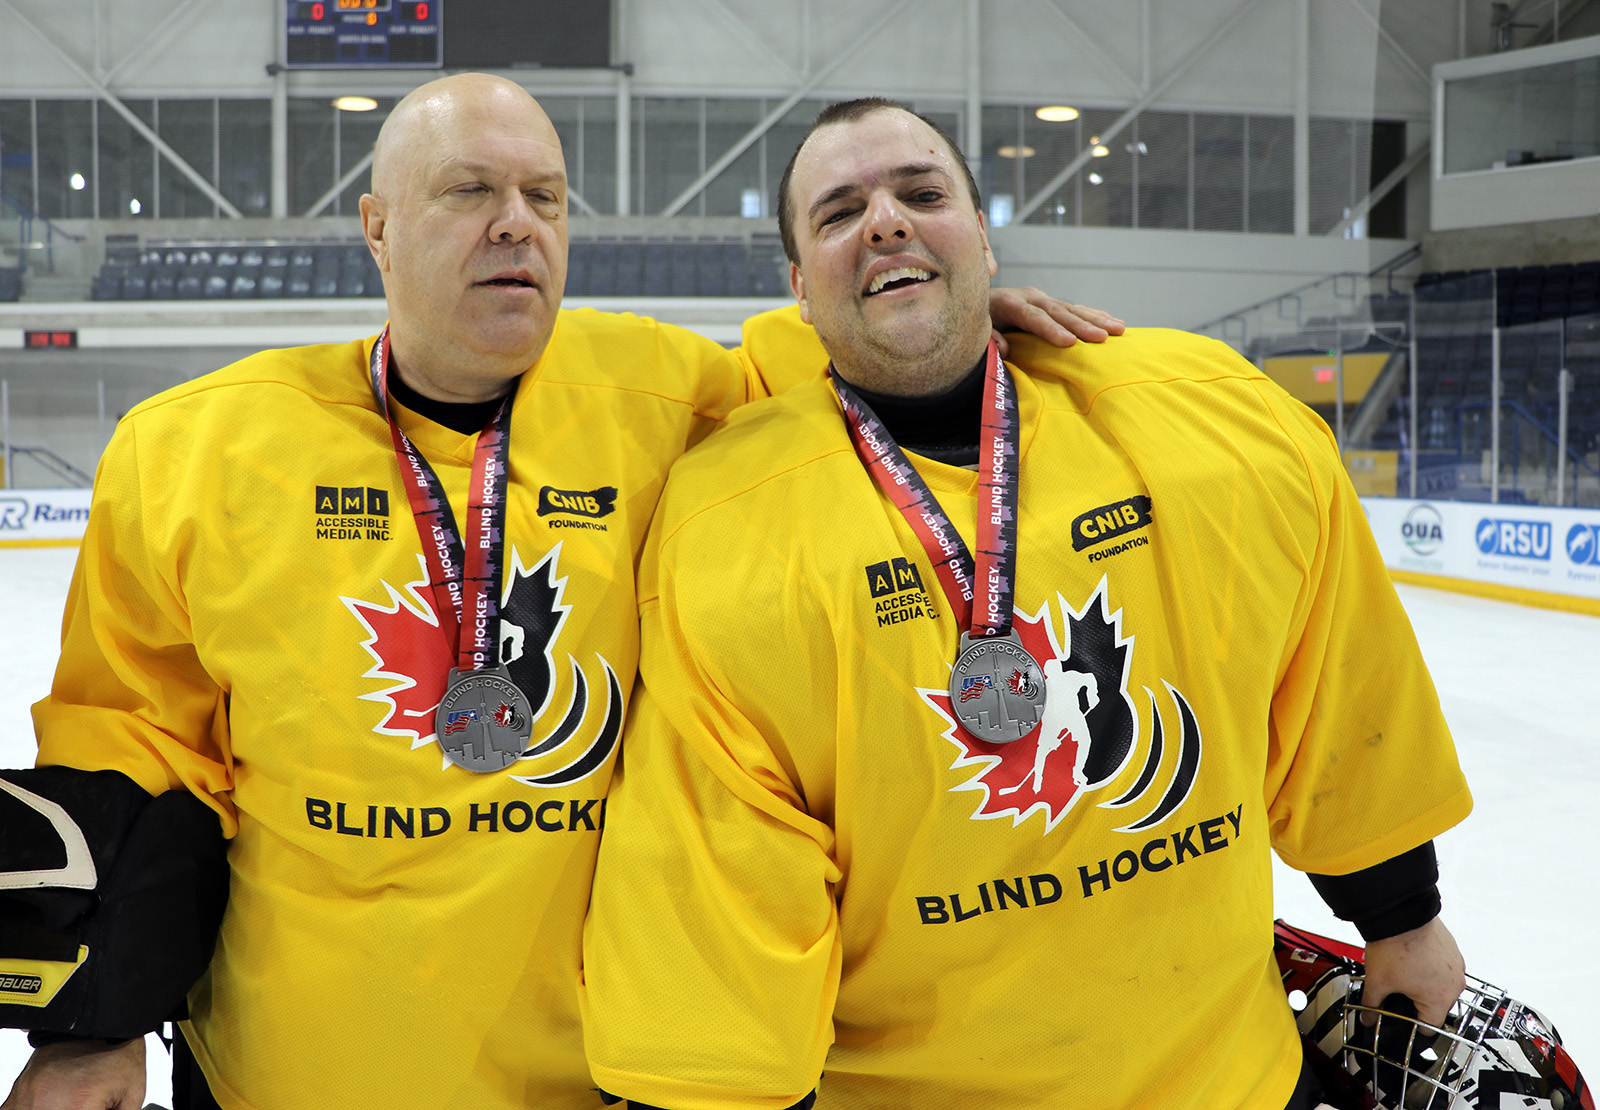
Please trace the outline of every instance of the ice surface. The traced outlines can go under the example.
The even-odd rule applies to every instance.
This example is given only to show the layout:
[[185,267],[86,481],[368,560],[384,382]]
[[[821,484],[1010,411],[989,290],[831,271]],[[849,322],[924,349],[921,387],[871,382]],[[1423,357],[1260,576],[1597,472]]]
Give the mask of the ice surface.
[[[1477,804],[1471,818],[1438,840],[1445,919],[1466,956],[1469,970],[1545,1013],[1560,1031],[1578,1067],[1600,1082],[1600,963],[1591,949],[1600,929],[1600,646],[1600,619],[1412,587],[1399,588],[1434,676]],[[47,692],[59,640],[60,617],[76,552],[69,549],[0,549],[0,767],[32,764],[30,705]],[[1277,915],[1305,928],[1359,943],[1351,927],[1331,917],[1303,876],[1277,865]],[[28,1054],[22,1034],[0,1030],[0,1090],[6,1090]],[[149,1101],[167,1105],[171,1094],[165,1050],[151,1040]]]

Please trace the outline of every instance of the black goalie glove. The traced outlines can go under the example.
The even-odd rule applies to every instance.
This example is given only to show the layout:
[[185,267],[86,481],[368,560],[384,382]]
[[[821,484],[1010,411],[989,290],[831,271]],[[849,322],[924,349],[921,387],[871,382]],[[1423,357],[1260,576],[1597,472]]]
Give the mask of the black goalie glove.
[[184,1014],[185,996],[210,961],[227,896],[226,845],[216,813],[187,791],[170,791],[154,798],[119,772],[51,768],[0,771],[0,1026],[82,1038],[132,1039]]

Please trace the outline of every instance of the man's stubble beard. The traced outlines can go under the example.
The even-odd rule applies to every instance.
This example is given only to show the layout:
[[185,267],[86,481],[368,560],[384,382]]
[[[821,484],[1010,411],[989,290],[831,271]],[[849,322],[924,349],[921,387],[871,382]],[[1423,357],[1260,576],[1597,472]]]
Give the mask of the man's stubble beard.
[[[846,360],[833,359],[848,381],[873,391],[897,396],[928,396],[943,392],[957,383],[983,354],[990,331],[987,296],[987,279],[980,288],[966,290],[948,289],[950,295],[914,343],[897,341],[910,324],[896,321],[883,325],[871,324],[859,311],[843,330],[853,334]],[[913,346],[916,354],[906,353]],[[855,365],[857,358],[865,365]]]

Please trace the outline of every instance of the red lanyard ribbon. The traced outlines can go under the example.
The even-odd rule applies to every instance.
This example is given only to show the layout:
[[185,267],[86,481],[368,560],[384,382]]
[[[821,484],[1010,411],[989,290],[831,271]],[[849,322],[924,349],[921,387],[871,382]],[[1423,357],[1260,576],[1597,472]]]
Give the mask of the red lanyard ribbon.
[[927,553],[961,627],[975,638],[1007,634],[1012,624],[1019,473],[1018,444],[1020,423],[1014,386],[992,339],[985,356],[985,387],[980,439],[980,490],[976,533],[978,559],[976,563],[943,509],[886,428],[861,397],[830,368],[830,374],[844,410],[848,429],[859,458],[887,497],[903,515]]
[[478,437],[469,494],[466,544],[462,539],[445,493],[434,470],[389,414],[387,380],[392,365],[387,326],[373,347],[369,368],[372,391],[387,422],[423,548],[435,610],[448,642],[457,645],[457,667],[464,672],[497,666],[505,499],[509,449],[510,395]]

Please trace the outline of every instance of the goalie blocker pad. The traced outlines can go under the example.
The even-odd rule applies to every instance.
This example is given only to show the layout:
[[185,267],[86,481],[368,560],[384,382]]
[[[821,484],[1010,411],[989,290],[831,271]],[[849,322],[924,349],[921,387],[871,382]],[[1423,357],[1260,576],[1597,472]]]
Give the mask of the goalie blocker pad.
[[153,798],[121,772],[50,768],[0,771],[0,1026],[82,1038],[133,1039],[186,1015],[185,996],[210,961],[227,896],[226,844],[217,814],[187,790],[169,791]]

